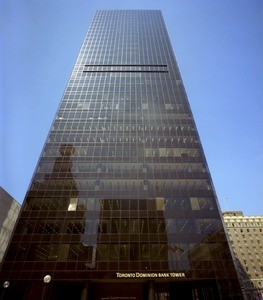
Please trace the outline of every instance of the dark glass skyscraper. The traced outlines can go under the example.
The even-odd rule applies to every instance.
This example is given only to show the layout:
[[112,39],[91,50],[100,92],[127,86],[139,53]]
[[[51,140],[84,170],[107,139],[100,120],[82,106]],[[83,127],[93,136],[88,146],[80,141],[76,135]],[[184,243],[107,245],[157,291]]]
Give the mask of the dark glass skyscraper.
[[[214,190],[194,121],[162,16],[159,11],[109,11],[103,10],[96,13],[82,47],[53,123],[24,202],[21,214],[1,271],[1,280],[11,282],[4,292],[4,299],[36,299],[42,297],[46,299],[156,299],[240,299],[240,290],[222,222]],[[50,283],[42,283],[46,275],[52,276]]]

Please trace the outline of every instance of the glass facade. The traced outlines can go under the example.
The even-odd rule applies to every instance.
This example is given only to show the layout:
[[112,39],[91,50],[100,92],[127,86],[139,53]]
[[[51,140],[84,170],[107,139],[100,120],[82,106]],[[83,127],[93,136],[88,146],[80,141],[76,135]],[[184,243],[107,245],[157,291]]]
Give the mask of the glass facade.
[[[186,299],[239,299],[241,294],[224,230],[212,182],[182,81],[163,19],[160,11],[112,11],[102,10],[96,12],[81,49],[50,131],[24,202],[21,215],[1,271],[1,281],[9,280],[11,286],[3,292],[15,299],[35,299],[41,296],[52,299],[83,299],[173,299],[182,297]],[[42,282],[45,275],[50,275],[52,279],[47,285]]]

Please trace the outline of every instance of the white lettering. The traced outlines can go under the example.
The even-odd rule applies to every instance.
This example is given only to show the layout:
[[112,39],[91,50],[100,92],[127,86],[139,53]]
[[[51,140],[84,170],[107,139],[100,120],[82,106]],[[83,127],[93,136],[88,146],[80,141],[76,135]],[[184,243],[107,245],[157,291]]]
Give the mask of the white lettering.
[[141,273],[137,272],[136,275],[137,279],[138,277],[149,278],[158,277],[157,273]]
[[175,278],[179,278],[185,277],[185,273],[177,273],[173,272],[167,273],[143,273],[139,272],[133,273],[126,273],[116,272],[116,277],[119,278],[170,278],[168,277]]
[[131,278],[135,277],[135,273],[121,273],[117,272],[116,275],[117,278]]

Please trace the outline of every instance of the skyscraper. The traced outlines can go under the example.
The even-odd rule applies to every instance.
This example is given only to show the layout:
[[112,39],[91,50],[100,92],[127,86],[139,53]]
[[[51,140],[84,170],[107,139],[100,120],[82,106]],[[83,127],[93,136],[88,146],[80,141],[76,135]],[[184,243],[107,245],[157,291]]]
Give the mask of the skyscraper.
[[191,111],[161,12],[157,11],[101,11],[96,12],[80,52],[45,144],[22,208],[22,212],[0,274],[1,280],[10,282],[3,296],[15,299],[36,299],[40,297],[47,299],[237,299],[241,294],[212,183]]
[[21,205],[10,195],[0,186],[0,262],[1,262],[7,247],[14,227],[17,220],[17,219]]
[[263,299],[263,253],[262,249],[263,239],[263,216],[244,216],[242,211],[227,211],[223,213],[223,218],[227,228],[227,230],[233,251],[237,267],[237,272],[242,288],[244,299]]

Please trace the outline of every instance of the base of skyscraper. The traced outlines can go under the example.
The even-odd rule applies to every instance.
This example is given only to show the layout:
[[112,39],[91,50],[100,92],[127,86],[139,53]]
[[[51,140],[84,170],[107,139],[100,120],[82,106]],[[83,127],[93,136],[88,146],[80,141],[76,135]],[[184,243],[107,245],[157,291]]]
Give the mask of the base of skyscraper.
[[194,281],[180,280],[176,281],[158,280],[128,280],[127,279],[110,281],[106,280],[81,282],[77,281],[53,281],[47,284],[39,281],[32,282],[22,281],[12,282],[8,288],[2,288],[1,295],[1,300],[33,300],[37,299],[41,300],[45,299],[54,300],[68,300],[66,299],[93,300],[170,300],[174,299],[195,300],[209,300],[213,299],[217,300],[224,299],[243,299],[243,296],[237,294],[234,285],[232,290],[227,294],[221,295],[220,290],[227,286],[231,286],[230,282],[223,281],[217,282],[214,280],[202,280]]

